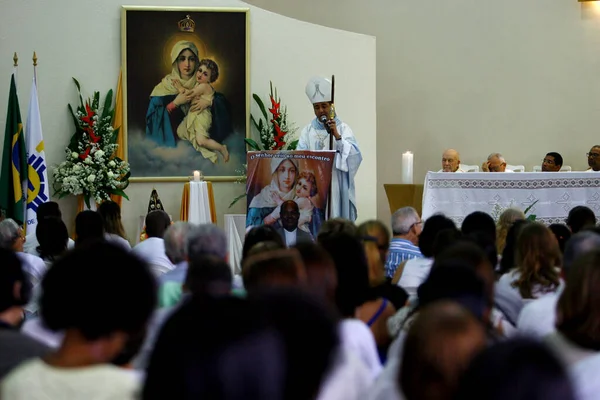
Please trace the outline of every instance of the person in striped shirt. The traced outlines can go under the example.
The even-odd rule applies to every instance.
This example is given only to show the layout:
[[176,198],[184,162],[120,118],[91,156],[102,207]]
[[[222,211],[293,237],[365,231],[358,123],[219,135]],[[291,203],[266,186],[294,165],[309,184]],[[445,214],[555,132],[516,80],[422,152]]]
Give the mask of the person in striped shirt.
[[418,237],[422,229],[422,222],[416,210],[411,207],[403,207],[394,212],[391,219],[393,237],[390,243],[389,253],[385,265],[386,276],[391,278],[400,264],[404,261],[414,258],[423,258],[418,246]]

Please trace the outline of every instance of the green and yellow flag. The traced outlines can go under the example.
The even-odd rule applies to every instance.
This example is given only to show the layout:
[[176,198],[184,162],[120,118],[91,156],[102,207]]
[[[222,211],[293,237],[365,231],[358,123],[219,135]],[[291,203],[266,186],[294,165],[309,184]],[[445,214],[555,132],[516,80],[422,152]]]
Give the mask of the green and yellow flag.
[[5,137],[2,156],[2,165],[0,173],[0,208],[4,217],[13,219],[19,224],[24,224],[26,199],[24,196],[24,187],[27,181],[27,169],[28,169],[23,129],[16,87],[15,76],[13,72],[11,79],[7,114],[6,119]]

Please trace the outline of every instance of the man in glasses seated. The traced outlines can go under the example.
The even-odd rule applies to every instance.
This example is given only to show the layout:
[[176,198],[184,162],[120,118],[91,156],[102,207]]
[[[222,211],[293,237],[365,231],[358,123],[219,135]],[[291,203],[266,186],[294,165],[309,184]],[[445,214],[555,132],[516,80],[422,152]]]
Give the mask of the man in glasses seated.
[[399,265],[404,261],[414,258],[419,258],[423,257],[418,246],[418,238],[422,229],[422,222],[416,210],[411,207],[404,207],[397,210],[392,216],[391,221],[393,236],[390,244],[388,256],[385,265],[385,273],[387,277],[393,277]]
[[590,150],[586,155],[587,155],[588,166],[591,167],[585,172],[600,172],[600,145],[594,145]]
[[559,172],[563,164],[563,158],[559,153],[555,152],[548,152],[544,158],[542,164],[542,172]]

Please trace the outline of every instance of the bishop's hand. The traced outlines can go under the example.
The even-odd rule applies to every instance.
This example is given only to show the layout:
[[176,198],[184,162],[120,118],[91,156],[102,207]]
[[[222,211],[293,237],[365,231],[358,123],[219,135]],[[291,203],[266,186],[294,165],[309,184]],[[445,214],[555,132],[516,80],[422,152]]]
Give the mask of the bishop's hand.
[[335,120],[328,120],[325,124],[327,125],[328,131],[333,137],[337,140],[341,139],[341,136],[338,131],[337,128]]

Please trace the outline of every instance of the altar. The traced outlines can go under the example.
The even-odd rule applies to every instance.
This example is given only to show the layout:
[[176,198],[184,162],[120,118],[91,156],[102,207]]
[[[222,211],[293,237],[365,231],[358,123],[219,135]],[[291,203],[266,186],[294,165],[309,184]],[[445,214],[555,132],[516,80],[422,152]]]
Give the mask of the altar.
[[569,211],[576,206],[586,206],[593,210],[596,214],[600,214],[600,173],[574,172],[530,173],[471,173],[457,174],[428,172],[424,185],[422,218],[425,219],[437,213],[442,213],[460,225],[466,216],[475,211],[483,211],[497,218],[502,211],[509,207],[515,207],[524,211],[527,207],[534,205],[528,213],[536,215],[536,220],[546,224],[564,223]]

